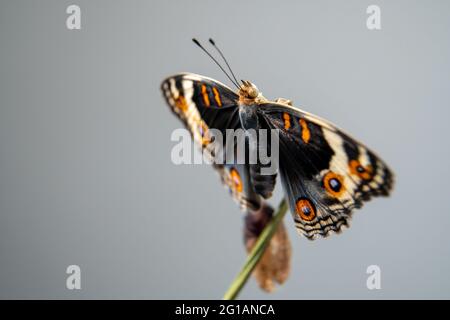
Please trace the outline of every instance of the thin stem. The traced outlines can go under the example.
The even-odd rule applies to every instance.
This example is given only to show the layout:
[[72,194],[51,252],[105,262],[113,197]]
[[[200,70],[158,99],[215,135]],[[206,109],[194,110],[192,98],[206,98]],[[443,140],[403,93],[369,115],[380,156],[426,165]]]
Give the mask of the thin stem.
[[256,266],[263,255],[268,244],[273,235],[277,229],[278,226],[287,211],[288,206],[284,198],[280,203],[277,211],[271,220],[261,233],[256,243],[249,254],[241,270],[234,280],[225,294],[223,298],[225,300],[232,300],[236,298],[246,283],[251,274],[253,270]]

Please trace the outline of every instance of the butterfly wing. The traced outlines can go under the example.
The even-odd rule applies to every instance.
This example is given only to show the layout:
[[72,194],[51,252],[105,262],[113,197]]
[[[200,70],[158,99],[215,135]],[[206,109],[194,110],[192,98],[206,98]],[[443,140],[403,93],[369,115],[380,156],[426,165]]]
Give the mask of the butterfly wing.
[[[237,105],[238,95],[222,83],[206,77],[189,73],[182,73],[166,78],[160,86],[164,97],[174,113],[180,118],[190,132],[196,143],[206,156],[212,156],[213,148],[208,130],[213,129],[219,130],[226,137],[226,129],[241,129]],[[250,184],[247,166],[234,164],[212,164],[219,174],[222,182],[229,190],[234,199],[238,202],[243,209],[256,206],[259,201]],[[225,150],[225,141],[223,141],[223,150]]]
[[225,85],[212,79],[198,75],[189,73],[182,73],[167,78],[162,82],[161,87],[163,95],[171,109],[184,123],[191,133],[195,141],[204,147],[208,141],[207,132],[209,128],[220,129],[224,135],[226,128],[240,128],[240,124],[237,105],[238,95]]
[[260,115],[271,129],[279,129],[279,169],[284,190],[288,198],[291,210],[298,232],[310,239],[314,239],[320,236],[326,237],[332,232],[340,232],[343,225],[347,226],[353,210],[362,206],[364,202],[375,196],[387,196],[392,189],[393,181],[393,174],[384,161],[366,147],[332,124],[318,117],[287,105],[276,103],[261,103],[258,109]]

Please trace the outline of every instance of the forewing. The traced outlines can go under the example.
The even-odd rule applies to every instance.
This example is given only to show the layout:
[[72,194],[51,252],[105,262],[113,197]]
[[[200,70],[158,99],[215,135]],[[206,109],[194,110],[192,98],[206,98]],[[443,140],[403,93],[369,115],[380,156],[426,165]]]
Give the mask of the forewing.
[[[205,155],[211,158],[214,151],[213,137],[210,133],[211,128],[219,130],[224,138],[222,149],[225,154],[226,148],[226,129],[241,129],[237,104],[238,95],[229,88],[219,82],[209,78],[189,73],[184,73],[169,77],[163,81],[161,87],[164,97],[174,113],[180,118],[190,132],[196,143]],[[229,190],[234,199],[238,202],[243,210],[259,208],[260,197],[255,193],[251,184],[248,165],[244,164],[228,163],[230,164],[212,164],[220,176],[223,183]],[[227,155],[223,154],[224,160]]]

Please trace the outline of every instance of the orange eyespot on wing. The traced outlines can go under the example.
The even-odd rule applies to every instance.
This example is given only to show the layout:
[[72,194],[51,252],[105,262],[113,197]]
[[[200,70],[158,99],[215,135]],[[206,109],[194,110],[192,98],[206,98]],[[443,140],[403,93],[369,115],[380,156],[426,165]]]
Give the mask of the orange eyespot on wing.
[[204,102],[207,107],[211,106],[210,105],[210,102],[208,94],[206,85],[202,85],[201,87],[201,91],[203,99]]
[[303,220],[308,221],[312,221],[316,216],[316,212],[315,208],[313,204],[309,199],[305,198],[299,198],[296,202],[296,212],[299,217]]
[[302,139],[304,143],[308,143],[310,139],[311,135],[311,134],[306,121],[304,119],[300,119],[299,122],[300,125],[302,130],[301,135]]
[[230,174],[232,182],[233,189],[235,189],[238,193],[242,192],[243,188],[242,180],[238,172],[235,168],[231,168],[230,170]]
[[183,95],[179,95],[175,100],[175,106],[182,111],[185,112],[187,111],[188,107],[186,100]]
[[218,92],[217,88],[213,87],[212,90],[213,90],[214,98],[218,106],[221,107],[222,105],[222,103],[219,92]]
[[346,188],[345,189],[344,181],[344,177],[331,171],[330,170],[323,178],[323,184],[327,192],[331,195],[336,198],[340,197],[344,192]]
[[364,166],[357,160],[352,159],[349,163],[350,172],[355,175],[365,180],[369,180],[372,178],[373,174],[373,169],[371,165]]
[[290,115],[288,113],[284,112],[283,115],[284,124],[284,128],[288,131],[291,126],[291,124]]

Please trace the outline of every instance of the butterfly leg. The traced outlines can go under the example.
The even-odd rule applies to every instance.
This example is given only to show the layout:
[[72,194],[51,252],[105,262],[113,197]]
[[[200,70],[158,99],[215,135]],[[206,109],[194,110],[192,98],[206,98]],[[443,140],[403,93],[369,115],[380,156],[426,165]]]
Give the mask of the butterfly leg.
[[288,104],[286,105],[292,106],[293,104],[292,100],[290,100],[283,98],[279,98],[275,100],[275,102],[283,104]]

